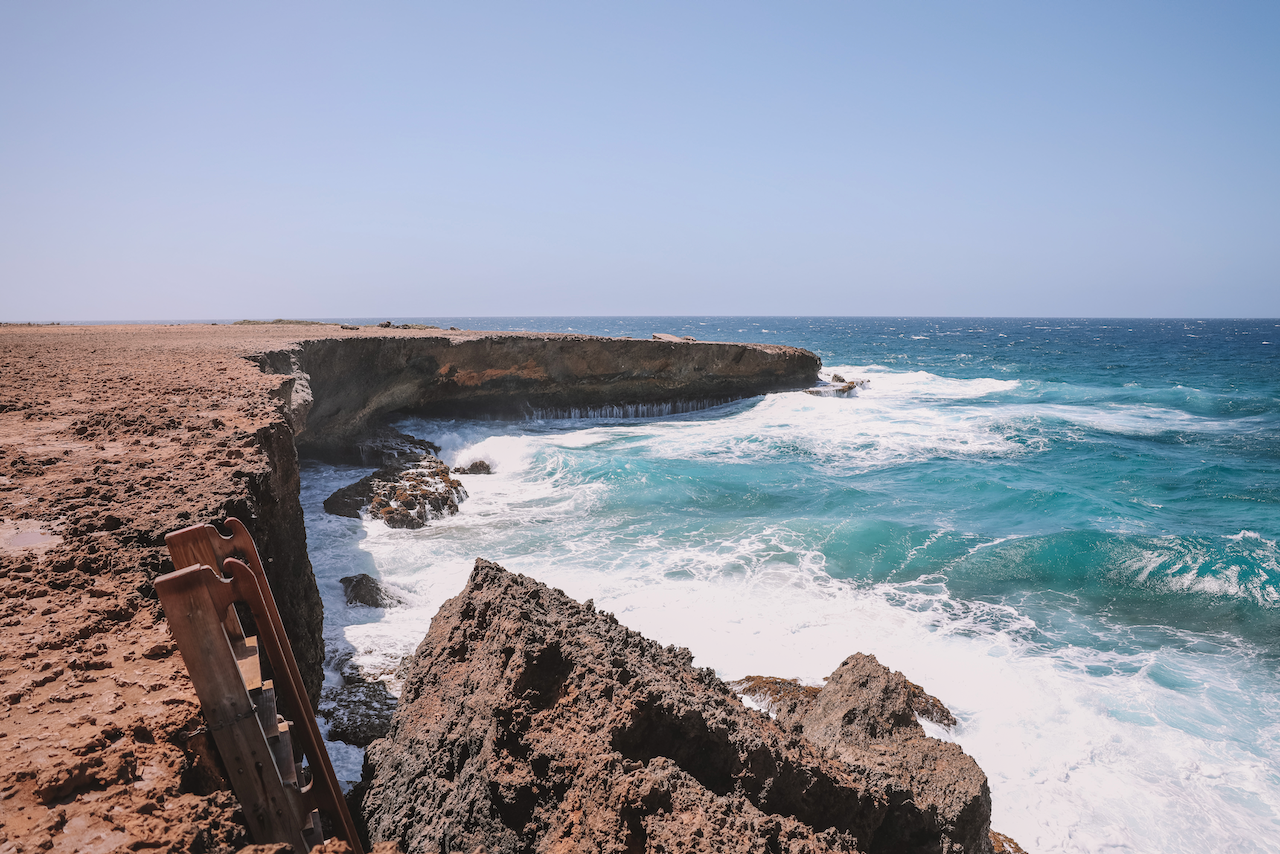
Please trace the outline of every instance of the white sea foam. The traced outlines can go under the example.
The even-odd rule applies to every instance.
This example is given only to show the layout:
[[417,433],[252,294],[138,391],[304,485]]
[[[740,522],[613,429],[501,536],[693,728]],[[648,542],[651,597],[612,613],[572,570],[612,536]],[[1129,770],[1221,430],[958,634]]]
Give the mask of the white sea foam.
[[[1192,729],[1192,723],[1213,718],[1221,706],[1161,684],[1149,675],[1156,667],[1167,684],[1172,673],[1188,684],[1200,682],[1229,695],[1243,692],[1175,656],[1151,657],[1138,671],[1102,677],[1088,675],[1088,667],[1117,665],[1119,656],[1074,649],[1048,656],[1021,637],[1022,622],[1006,610],[970,606],[957,608],[943,598],[887,586],[862,590],[817,575],[815,561],[755,560],[753,543],[708,550],[680,549],[624,573],[542,561],[536,554],[504,561],[509,566],[616,613],[620,621],[661,642],[689,646],[702,666],[714,666],[725,679],[766,673],[817,681],[855,649],[875,653],[887,666],[903,670],[950,706],[961,720],[952,735],[989,773],[995,797],[994,825],[1036,851],[1161,851],[1212,850],[1215,836],[1204,829],[1230,821],[1236,850],[1259,850],[1280,808],[1267,775],[1275,773],[1274,761],[1254,755],[1247,744]],[[460,589],[470,566],[450,559],[418,571],[411,579],[422,604],[388,614],[379,623],[348,626],[344,637],[366,656],[378,650],[381,666],[414,648],[437,605]],[[365,540],[388,577],[421,560],[421,555],[380,553],[377,534]],[[689,578],[689,569],[735,563],[742,571],[728,575],[707,570]],[[1269,743],[1277,742],[1274,720]]]
[[[863,469],[901,462],[905,459],[1025,453],[1026,446],[1011,442],[1003,432],[1000,414],[987,409],[958,407],[939,409],[931,405],[904,406],[872,385],[853,400],[818,397],[796,393],[772,395],[724,419],[653,422],[596,428],[583,437],[556,439],[564,448],[617,440],[643,442],[655,456],[670,459],[713,459],[727,463],[749,463],[776,457],[780,449],[842,468]],[[951,397],[985,394],[980,389],[938,391],[939,396]]]

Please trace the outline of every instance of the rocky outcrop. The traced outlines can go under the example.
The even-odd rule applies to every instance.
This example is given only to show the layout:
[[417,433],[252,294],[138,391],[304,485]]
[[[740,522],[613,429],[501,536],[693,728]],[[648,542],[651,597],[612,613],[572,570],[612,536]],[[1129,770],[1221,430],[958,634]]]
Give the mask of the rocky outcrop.
[[458,513],[458,502],[466,498],[465,488],[452,474],[448,466],[434,456],[424,455],[415,463],[384,467],[351,485],[341,488],[324,500],[323,507],[330,514],[359,519],[364,512],[394,528],[421,529],[430,519]]
[[872,782],[890,799],[878,840],[894,851],[927,850],[942,839],[941,851],[980,851],[990,844],[991,797],[986,776],[972,759],[955,744],[927,737],[916,716],[948,726],[956,724],[950,712],[937,700],[899,673],[883,667],[873,656],[858,653],[846,659],[807,706],[800,704],[777,717],[780,725],[802,732],[807,740],[855,767],[870,769]]
[[409,665],[405,687],[388,735],[369,746],[362,809],[373,841],[397,841],[406,852],[485,849],[492,853],[534,851],[696,851],[989,852],[989,796],[965,774],[977,768],[956,747],[912,731],[914,701],[897,677],[868,658],[852,658],[831,678],[835,689],[795,703],[796,721],[781,723],[748,708],[708,669],[694,669],[688,650],[660,646],[621,626],[612,616],[484,560],[478,560],[465,590],[442,607]]
[[389,466],[402,465],[418,461],[425,456],[438,455],[442,449],[432,442],[414,437],[386,426],[382,426],[374,429],[356,441],[356,454],[363,465]]
[[559,415],[605,407],[641,412],[654,405],[693,408],[702,403],[720,403],[773,391],[808,387],[816,380],[821,361],[809,351],[777,345],[719,343],[523,333],[474,333],[416,330],[412,336],[345,337],[303,341],[285,350],[265,352],[256,357],[265,371],[286,376],[277,395],[290,413],[300,453],[318,457],[352,459],[356,441],[392,413],[415,413],[433,416],[477,416],[516,418]]
[[397,701],[382,681],[362,680],[347,683],[340,688],[326,688],[318,713],[328,724],[328,738],[332,741],[338,741],[362,747],[387,734]]
[[857,396],[858,390],[867,386],[870,381],[865,379],[846,380],[837,374],[828,382],[822,382],[812,388],[805,389],[805,393],[820,397],[838,397],[845,398]]

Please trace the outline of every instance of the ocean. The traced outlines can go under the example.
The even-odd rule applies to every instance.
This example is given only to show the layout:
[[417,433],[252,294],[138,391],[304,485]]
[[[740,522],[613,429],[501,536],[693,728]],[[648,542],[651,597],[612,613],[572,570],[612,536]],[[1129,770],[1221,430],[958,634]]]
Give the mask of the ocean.
[[[309,549],[325,603],[331,661],[346,654],[371,673],[387,673],[419,643],[440,603],[461,591],[476,556],[488,558],[595,604],[656,641],[683,646],[727,680],[753,674],[795,677],[817,686],[848,654],[868,652],[944,701],[960,722],[952,731],[930,730],[958,742],[990,776],[994,826],[1033,852],[1271,852],[1280,831],[1280,321],[855,318],[475,318],[395,319],[474,329],[521,329],[648,337],[653,333],[804,346],[822,357],[823,374],[870,380],[853,398],[819,398],[799,392],[772,394],[686,414],[509,422],[405,419],[400,429],[438,443],[450,465],[486,459],[495,474],[462,477],[469,495],[458,514],[413,532],[324,514],[324,497],[372,469],[307,463],[302,470]],[[403,596],[406,606],[382,610],[345,606],[338,578],[360,571],[378,576]],[[340,776],[358,777],[360,750],[333,744]]]

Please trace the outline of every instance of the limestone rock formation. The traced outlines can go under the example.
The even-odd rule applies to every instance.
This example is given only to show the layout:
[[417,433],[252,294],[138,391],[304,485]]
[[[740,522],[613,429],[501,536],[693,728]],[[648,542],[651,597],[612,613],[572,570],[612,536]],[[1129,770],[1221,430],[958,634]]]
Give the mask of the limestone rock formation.
[[285,376],[277,394],[289,416],[301,454],[320,458],[356,460],[355,443],[390,416],[400,412],[437,416],[492,416],[522,418],[538,413],[674,404],[720,403],[769,392],[813,386],[822,362],[810,351],[777,345],[610,338],[570,334],[494,333],[430,330],[423,327],[407,335],[363,330],[359,333],[301,341],[287,349],[264,351],[255,357],[264,371]]
[[[923,737],[898,713],[913,703],[896,677],[870,659],[852,658],[832,677],[837,689],[795,707],[803,716],[798,733],[747,707],[708,669],[693,668],[689,651],[650,642],[591,605],[479,559],[464,591],[442,607],[409,665],[405,688],[387,737],[369,745],[362,811],[373,841],[397,841],[406,853],[484,848],[492,854],[531,851],[590,852],[691,851],[991,852],[985,776],[955,746]],[[820,746],[802,736],[809,720]],[[857,721],[868,712],[866,739]]]
[[243,356],[280,330],[219,327],[0,327],[0,411],[13,399],[21,403],[0,413],[0,833],[0,850],[204,852],[229,854],[247,843],[242,811],[218,769],[182,658],[173,647],[151,581],[172,568],[163,535],[184,526],[234,515],[249,525],[277,600],[288,604],[281,614],[312,702],[318,700],[323,679],[323,609],[307,554],[292,429],[269,397],[282,378],[267,376]]
[[384,467],[353,484],[336,491],[323,502],[324,509],[331,514],[359,519],[366,507],[371,518],[380,519],[393,528],[422,528],[430,519],[458,513],[458,502],[466,498],[465,488],[452,475],[447,465],[433,455],[424,455],[416,462]]

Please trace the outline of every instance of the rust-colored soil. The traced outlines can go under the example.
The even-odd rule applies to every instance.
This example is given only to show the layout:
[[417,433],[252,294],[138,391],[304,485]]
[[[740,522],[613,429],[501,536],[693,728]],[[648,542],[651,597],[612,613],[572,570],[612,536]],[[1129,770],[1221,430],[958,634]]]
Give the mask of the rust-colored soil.
[[199,711],[189,680],[161,619],[150,581],[168,567],[163,534],[191,523],[218,520],[244,493],[243,480],[268,465],[254,434],[282,419],[270,394],[282,378],[264,375],[245,355],[278,348],[302,337],[416,334],[368,329],[346,332],[335,326],[4,326],[0,326],[0,852],[40,850],[94,852],[119,850],[228,851],[246,845],[235,799],[218,789],[218,774],[199,764]]

